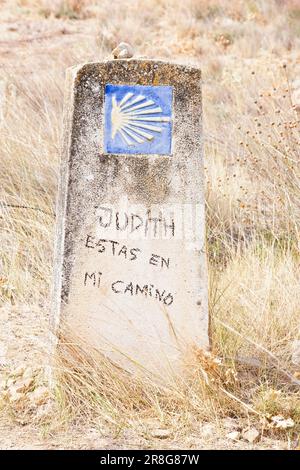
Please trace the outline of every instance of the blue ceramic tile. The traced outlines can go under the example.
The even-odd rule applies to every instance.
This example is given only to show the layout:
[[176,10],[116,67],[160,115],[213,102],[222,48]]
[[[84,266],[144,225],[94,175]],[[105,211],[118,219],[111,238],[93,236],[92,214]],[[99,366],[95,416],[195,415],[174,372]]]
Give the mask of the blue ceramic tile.
[[122,154],[152,154],[171,155],[172,131],[172,86],[166,86],[114,85],[108,84],[105,87],[105,100],[104,111],[105,115],[104,124],[104,150],[107,153]]

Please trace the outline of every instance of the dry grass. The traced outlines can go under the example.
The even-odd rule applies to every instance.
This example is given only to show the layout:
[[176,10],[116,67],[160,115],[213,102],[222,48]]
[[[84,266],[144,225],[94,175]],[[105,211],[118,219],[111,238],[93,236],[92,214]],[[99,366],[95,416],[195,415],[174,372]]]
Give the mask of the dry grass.
[[222,391],[223,382],[228,384],[235,375],[233,371],[211,356],[198,352],[187,358],[185,377],[177,377],[173,384],[165,385],[157,384],[144,376],[140,377],[134,377],[115,366],[96,352],[91,353],[89,349],[79,337],[69,332],[61,338],[56,361],[56,371],[59,378],[56,393],[57,398],[65,417],[72,418],[80,422],[103,422],[118,429],[141,425],[147,429],[147,420],[151,419],[158,427],[163,426],[169,429],[178,437],[185,437],[200,419],[205,421],[218,420],[227,415],[234,416],[239,415],[241,411],[244,416],[252,412],[251,408],[239,403],[228,395],[226,390]]
[[[100,416],[117,427],[152,416],[186,433],[197,417],[213,420],[226,415],[237,417],[248,416],[264,428],[274,415],[290,416],[296,424],[293,433],[300,425],[299,387],[291,383],[278,369],[299,374],[291,362],[292,344],[299,336],[300,316],[299,249],[300,191],[299,148],[299,107],[296,79],[300,72],[299,59],[300,32],[298,23],[300,12],[298,1],[218,1],[192,0],[182,1],[152,0],[87,2],[78,0],[51,1],[15,0],[3,5],[4,18],[15,15],[22,19],[80,25],[82,34],[61,46],[67,35],[60,35],[43,50],[33,41],[17,47],[16,54],[26,58],[23,67],[7,59],[1,75],[7,82],[10,107],[0,131],[2,227],[1,242],[2,262],[1,301],[48,305],[47,297],[50,286],[54,213],[59,156],[64,68],[74,63],[105,58],[118,41],[124,40],[134,44],[138,54],[202,65],[203,73],[203,90],[205,121],[205,165],[207,180],[207,231],[210,283],[210,307],[212,320],[213,354],[210,358],[195,356],[184,380],[171,389],[162,390],[150,383],[133,382],[124,372],[114,370],[109,364],[86,356],[78,339],[62,342],[63,375],[58,394],[60,402],[70,415]],[[241,365],[236,358],[255,357],[261,360],[259,367]],[[221,358],[221,364],[216,363],[214,356]]]

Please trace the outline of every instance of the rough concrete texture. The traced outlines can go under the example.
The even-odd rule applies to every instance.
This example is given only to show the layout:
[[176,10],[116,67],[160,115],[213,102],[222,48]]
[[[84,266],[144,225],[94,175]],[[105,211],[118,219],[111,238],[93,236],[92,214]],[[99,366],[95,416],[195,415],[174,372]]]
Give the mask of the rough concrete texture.
[[[201,77],[199,69],[155,61],[130,59],[87,64],[68,70],[64,129],[64,142],[58,210],[55,280],[54,287],[54,328],[58,327],[60,319],[66,320],[67,324],[90,345],[105,354],[118,364],[134,372],[145,371],[167,379],[182,371],[182,364],[192,348],[206,348],[209,342],[208,335],[207,278],[204,245],[201,90]],[[161,86],[173,86],[172,151],[170,155],[124,155],[104,154],[103,147],[104,114],[104,92],[106,84]]]

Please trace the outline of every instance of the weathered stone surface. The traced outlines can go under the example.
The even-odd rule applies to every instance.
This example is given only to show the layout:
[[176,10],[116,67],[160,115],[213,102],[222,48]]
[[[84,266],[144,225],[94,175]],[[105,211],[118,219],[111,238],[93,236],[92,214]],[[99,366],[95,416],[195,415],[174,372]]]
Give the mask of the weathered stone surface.
[[252,444],[258,441],[260,437],[260,435],[259,431],[255,428],[251,428],[244,431],[243,430],[242,436],[245,440]]
[[226,437],[227,439],[235,441],[240,439],[241,435],[242,434],[238,431],[232,431],[230,432],[226,435]]
[[[185,352],[193,347],[206,348],[208,344],[207,284],[204,245],[204,208],[202,158],[202,129],[200,73],[199,69],[146,60],[115,60],[102,63],[90,63],[70,70],[68,74],[65,121],[65,131],[58,213],[55,280],[54,329],[58,326],[60,318],[64,318],[68,326],[95,348],[120,365],[134,371],[148,371],[166,379],[179,372]],[[128,133],[126,140],[120,131],[124,112],[109,116],[105,100],[112,99],[111,105],[115,113],[121,110],[121,100],[116,93],[112,98],[108,96],[106,85],[134,86],[132,100],[144,94],[160,101],[156,116],[163,116],[160,133],[152,128],[158,124],[149,119],[150,127],[141,129],[154,136],[141,145],[147,153],[139,153],[139,140],[145,142],[141,133]],[[106,120],[111,118],[115,138],[119,140],[119,153],[112,154],[105,132],[111,132]],[[171,138],[171,145],[157,145],[157,138]],[[172,95],[168,91],[159,95],[157,87],[171,87]],[[171,116],[167,115],[168,103],[171,95]],[[134,113],[134,119],[142,115]],[[157,152],[151,155],[152,147]]]
[[170,430],[168,429],[163,428],[159,428],[154,430],[151,432],[152,437],[159,439],[166,439],[170,438],[171,434],[172,434]]
[[127,43],[123,42],[121,42],[112,52],[112,56],[116,59],[123,59],[132,58],[133,56],[133,49],[131,45]]

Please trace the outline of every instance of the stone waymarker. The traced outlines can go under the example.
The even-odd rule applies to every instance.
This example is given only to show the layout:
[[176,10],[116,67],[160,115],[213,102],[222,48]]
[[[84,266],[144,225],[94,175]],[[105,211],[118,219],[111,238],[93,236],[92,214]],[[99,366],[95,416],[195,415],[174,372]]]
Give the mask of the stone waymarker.
[[55,289],[55,322],[57,328],[60,318],[66,320],[68,327],[94,348],[103,353],[116,363],[129,370],[148,372],[167,379],[180,372],[185,356],[194,348],[206,348],[208,344],[208,318],[206,264],[204,248],[204,203],[203,196],[201,98],[200,71],[195,68],[147,60],[129,59],[86,64],[69,70],[67,82],[68,95],[66,105],[64,147],[58,213]]

